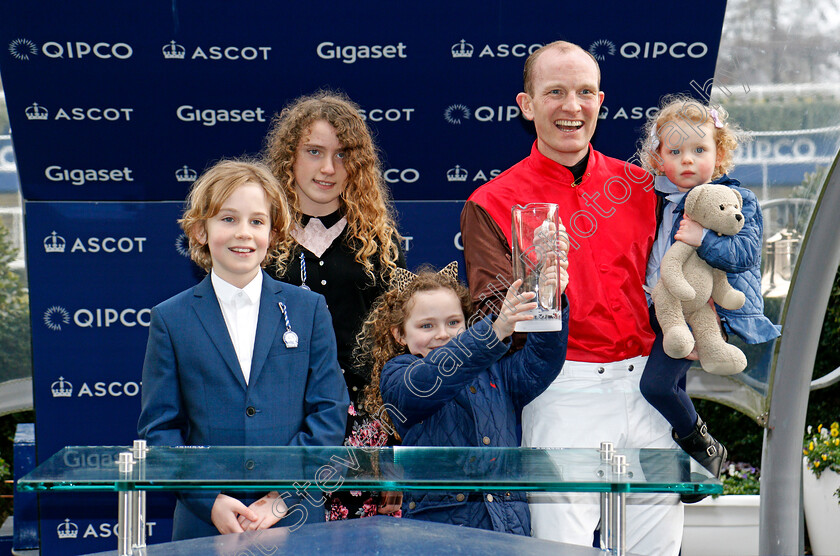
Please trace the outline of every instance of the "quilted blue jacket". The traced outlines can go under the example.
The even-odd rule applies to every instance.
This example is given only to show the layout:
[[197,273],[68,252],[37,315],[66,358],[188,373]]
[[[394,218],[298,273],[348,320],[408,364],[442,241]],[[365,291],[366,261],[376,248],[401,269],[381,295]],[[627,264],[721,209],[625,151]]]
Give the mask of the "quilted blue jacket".
[[[732,311],[715,306],[727,333],[734,333],[749,344],[758,344],[774,339],[780,335],[780,327],[772,323],[764,314],[764,305],[761,293],[761,257],[763,237],[763,220],[761,210],[755,195],[748,189],[740,187],[740,182],[725,175],[711,182],[729,186],[739,192],[743,200],[742,214],[745,220],[744,228],[735,236],[719,235],[710,231],[706,235],[696,253],[711,266],[727,272],[728,280],[733,287],[745,293],[746,299],[744,306],[740,309]],[[678,230],[684,211],[685,196],[675,208],[671,242],[675,242],[673,236]]]
[[[397,409],[389,412],[405,446],[519,447],[519,421],[522,408],[545,390],[559,373],[565,360],[568,332],[568,305],[564,295],[563,332],[529,333],[524,349],[506,356],[510,342],[499,342],[492,328],[493,317],[486,317],[424,358],[408,354],[396,357],[386,364],[381,374],[380,385],[383,401]],[[530,536],[530,515],[524,491],[478,493],[405,491],[402,508],[404,517],[468,526]],[[487,471],[480,466],[499,466],[505,463],[490,459],[486,462],[464,461],[465,471],[473,476]]]

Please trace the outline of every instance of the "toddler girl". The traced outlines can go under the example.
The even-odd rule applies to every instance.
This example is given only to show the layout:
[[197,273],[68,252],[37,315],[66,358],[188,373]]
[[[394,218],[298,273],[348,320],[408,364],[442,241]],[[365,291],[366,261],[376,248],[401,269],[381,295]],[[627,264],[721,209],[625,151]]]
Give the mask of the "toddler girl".
[[[663,98],[659,112],[647,121],[639,154],[643,167],[656,175],[654,186],[660,200],[658,214],[659,225],[647,268],[646,290],[650,293],[659,280],[661,259],[668,248],[676,240],[697,247],[697,254],[711,266],[726,271],[730,283],[747,296],[742,309],[728,310],[715,306],[725,333],[735,334],[752,345],[779,337],[779,329],[764,316],[760,274],[763,227],[761,210],[754,194],[725,174],[733,168],[733,154],[738,144],[740,132],[728,119],[728,113],[721,107],[709,107],[688,96],[676,95]],[[651,305],[651,322],[656,338],[641,380],[641,393],[672,425],[674,439],[685,451],[718,478],[728,451],[709,434],[685,390],[685,375],[695,355],[679,360],[668,357],[662,348],[662,333]],[[744,201],[741,210],[745,222],[742,229],[736,236],[720,236],[707,230],[684,215],[685,194],[692,188],[705,183],[723,184],[738,191]],[[682,502],[696,502],[705,495],[685,495]]]

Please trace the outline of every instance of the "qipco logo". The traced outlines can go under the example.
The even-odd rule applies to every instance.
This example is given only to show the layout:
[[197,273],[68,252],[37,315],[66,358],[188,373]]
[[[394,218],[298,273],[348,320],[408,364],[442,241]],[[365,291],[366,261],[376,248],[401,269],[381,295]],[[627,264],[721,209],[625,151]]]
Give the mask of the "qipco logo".
[[647,59],[653,59],[668,56],[678,59],[687,57],[697,59],[704,57],[708,52],[708,48],[706,44],[702,42],[695,42],[691,43],[681,42],[667,43],[666,42],[646,42],[642,43],[630,42],[624,43],[619,50],[621,56],[625,58],[638,59],[642,58]]
[[80,328],[109,328],[124,327],[133,328],[138,326],[143,327],[150,327],[151,309],[147,308],[138,309],[130,308],[121,309],[109,308],[81,308],[73,312],[71,317],[70,310],[58,305],[48,307],[43,316],[43,320],[46,327],[53,331],[60,332],[72,321],[74,325]]
[[147,327],[150,325],[150,316],[151,310],[147,308],[138,310],[130,308],[120,310],[111,308],[104,308],[88,309],[84,308],[76,311],[73,316],[73,322],[78,326],[84,328],[97,328],[117,326],[132,327],[138,326]]
[[80,41],[74,42],[58,42],[50,41],[43,44],[41,50],[46,57],[54,59],[83,59],[87,57],[93,57],[101,59],[114,59],[125,60],[132,57],[133,53],[133,49],[128,43],[115,43],[99,42],[92,44]]

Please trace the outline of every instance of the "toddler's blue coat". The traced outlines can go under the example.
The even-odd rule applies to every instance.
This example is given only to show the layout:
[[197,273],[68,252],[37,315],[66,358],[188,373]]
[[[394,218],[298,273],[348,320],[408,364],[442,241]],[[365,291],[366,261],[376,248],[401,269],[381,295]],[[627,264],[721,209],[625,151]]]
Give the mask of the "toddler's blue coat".
[[[740,186],[740,182],[725,175],[711,182],[728,186],[739,192],[743,201],[742,212],[745,222],[741,231],[735,236],[720,236],[711,231],[706,235],[697,251],[698,255],[711,266],[727,272],[728,280],[733,287],[745,293],[746,299],[744,306],[740,309],[732,311],[716,306],[716,309],[727,332],[736,334],[748,344],[757,344],[772,340],[780,335],[780,327],[772,323],[763,313],[764,306],[761,291],[761,260],[763,228],[762,215],[758,201],[751,191]],[[684,213],[685,196],[674,210],[675,225],[672,231],[671,243],[674,241],[673,235],[678,231],[680,221]]]

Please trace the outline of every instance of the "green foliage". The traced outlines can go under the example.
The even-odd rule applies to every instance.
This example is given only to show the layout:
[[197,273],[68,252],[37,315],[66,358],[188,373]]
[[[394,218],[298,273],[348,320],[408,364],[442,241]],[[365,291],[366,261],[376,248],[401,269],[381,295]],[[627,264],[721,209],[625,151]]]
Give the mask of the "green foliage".
[[[4,479],[9,472],[9,466],[5,463],[13,461],[13,443],[16,430],[17,424],[22,423],[31,423],[35,421],[34,411],[27,411],[0,417],[0,467],[4,473],[1,475]],[[5,520],[12,512],[13,507],[11,495],[13,495],[13,485],[4,482],[0,482],[0,495],[4,495],[0,500],[0,523],[4,522]]]
[[28,292],[20,277],[9,267],[18,254],[8,240],[8,232],[4,226],[0,225],[0,381],[31,376],[31,336],[29,316]]
[[760,470],[748,463],[739,462],[729,464],[722,477],[724,495],[751,495],[760,494],[760,485],[759,480],[760,474]]
[[[25,376],[31,376],[31,338],[29,322],[28,293],[19,276],[9,267],[18,254],[8,240],[8,232],[4,226],[0,225],[0,380]],[[0,479],[4,479],[9,474],[9,468],[5,458],[11,455],[0,449]],[[0,441],[6,448],[6,441],[12,441],[14,432],[11,438],[1,437]]]

